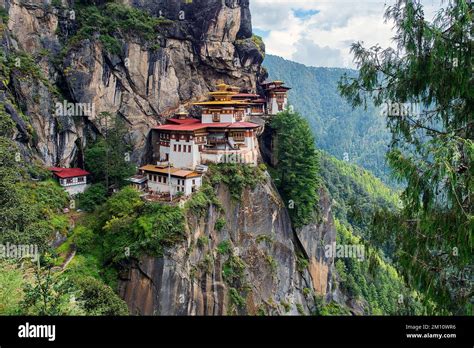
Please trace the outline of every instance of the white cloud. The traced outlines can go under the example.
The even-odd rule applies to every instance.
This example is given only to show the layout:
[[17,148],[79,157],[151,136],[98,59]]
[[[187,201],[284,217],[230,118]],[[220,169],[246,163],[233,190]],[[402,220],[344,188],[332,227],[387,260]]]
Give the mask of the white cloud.
[[343,58],[340,50],[332,48],[328,46],[321,47],[313,41],[303,36],[295,45],[296,51],[292,56],[292,60],[302,63],[306,65],[323,66],[343,66],[344,64]]
[[[308,0],[250,0],[254,31],[263,32],[267,53],[273,54],[308,65],[318,66],[347,67],[354,68],[349,50],[351,42],[362,41],[367,45],[379,44],[383,47],[390,46],[393,35],[391,23],[384,23],[385,4],[391,5],[394,1],[372,0],[359,1],[337,0],[330,1]],[[427,8],[427,17],[433,14],[433,10],[440,0],[428,0],[424,3]],[[315,15],[298,17],[293,10],[314,10]]]

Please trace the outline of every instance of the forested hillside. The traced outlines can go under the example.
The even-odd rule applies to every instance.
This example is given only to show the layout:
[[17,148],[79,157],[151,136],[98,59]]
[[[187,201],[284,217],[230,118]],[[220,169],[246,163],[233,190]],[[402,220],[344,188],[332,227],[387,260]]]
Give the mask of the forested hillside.
[[[318,307],[314,314],[323,315],[419,315],[438,312],[436,306],[406,284],[405,280],[391,263],[391,256],[393,252],[393,241],[389,239],[380,242],[372,238],[372,220],[375,213],[381,208],[395,212],[398,208],[398,194],[368,171],[356,165],[341,161],[323,151],[314,150],[314,137],[310,131],[308,123],[300,114],[286,111],[277,115],[271,122],[271,127],[275,133],[277,147],[275,152],[278,164],[271,171],[275,184],[286,201],[294,202],[295,208],[288,208],[296,229],[313,216],[311,207],[318,207],[313,194],[320,186],[323,192],[327,190],[332,200],[331,208],[335,218],[336,242],[339,246],[354,246],[363,250],[361,257],[336,257],[333,295],[329,303]],[[320,204],[316,215],[323,219]],[[299,168],[306,168],[304,175]]]
[[338,94],[337,82],[345,72],[354,77],[357,72],[347,69],[310,67],[275,56],[267,55],[264,64],[268,71],[270,79],[282,80],[292,88],[289,95],[290,102],[308,121],[315,135],[317,147],[340,159],[346,159],[369,170],[385,182],[392,184],[389,175],[389,170],[385,162],[385,155],[390,137],[389,133],[386,129],[385,121],[372,105],[365,112],[362,108],[352,109],[351,105]]
[[368,171],[356,165],[339,160],[323,151],[320,156],[321,160],[321,164],[320,173],[327,188],[333,200],[333,209],[337,218],[341,219],[348,222],[358,230],[358,234],[364,235],[364,231],[370,226],[370,219],[377,210],[381,208],[386,208],[391,211],[396,208],[398,204],[398,198],[395,191],[387,187],[383,182]]

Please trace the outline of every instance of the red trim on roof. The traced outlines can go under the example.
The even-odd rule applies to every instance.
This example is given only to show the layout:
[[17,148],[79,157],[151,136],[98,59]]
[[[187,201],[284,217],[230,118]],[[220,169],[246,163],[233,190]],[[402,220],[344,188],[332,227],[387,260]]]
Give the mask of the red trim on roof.
[[179,131],[192,131],[209,128],[256,128],[260,127],[259,125],[254,123],[248,122],[238,122],[234,123],[202,123],[194,124],[186,125],[188,124],[176,125],[164,125],[152,128],[156,130]]
[[90,173],[82,169],[78,168],[67,168],[53,167],[47,168],[54,173],[57,177],[62,178],[68,178],[85,176],[90,175]]
[[254,123],[248,122],[235,122],[237,123],[233,123],[227,128],[256,128],[260,127],[259,125]]
[[248,122],[237,122],[233,123],[206,123],[207,128],[255,128],[260,127],[259,125],[254,123]]
[[214,123],[204,123],[202,124],[206,126],[206,128],[226,128],[232,124],[229,122],[224,123],[220,122],[216,122]]
[[192,124],[188,125],[185,124],[181,125],[175,125],[169,124],[156,127],[152,128],[154,129],[159,130],[180,131],[193,131],[201,129],[207,128],[207,126],[200,123],[196,124]]

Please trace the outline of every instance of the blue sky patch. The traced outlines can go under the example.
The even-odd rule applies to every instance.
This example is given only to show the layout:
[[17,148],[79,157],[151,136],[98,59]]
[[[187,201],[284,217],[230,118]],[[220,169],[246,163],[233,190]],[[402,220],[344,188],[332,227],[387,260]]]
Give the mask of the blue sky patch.
[[259,36],[265,38],[263,37],[268,37],[269,33],[270,35],[270,30],[263,30],[256,28],[254,28],[253,31],[253,33]]
[[310,10],[300,9],[292,9],[292,10],[294,14],[297,18],[306,19],[311,17],[316,14],[320,12],[319,10],[309,9]]

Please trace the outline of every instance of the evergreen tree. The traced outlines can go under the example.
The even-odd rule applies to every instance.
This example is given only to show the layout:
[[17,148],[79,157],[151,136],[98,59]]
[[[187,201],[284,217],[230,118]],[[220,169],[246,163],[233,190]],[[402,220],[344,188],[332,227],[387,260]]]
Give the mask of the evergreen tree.
[[466,0],[447,1],[431,22],[426,20],[421,1],[409,0],[399,0],[386,10],[386,19],[394,22],[397,33],[394,39],[397,48],[382,49],[379,45],[365,49],[361,43],[353,43],[352,50],[360,72],[358,78],[344,77],[340,83],[340,92],[355,106],[365,104],[371,100],[383,110],[393,137],[387,157],[397,179],[407,184],[402,196],[403,209],[399,215],[389,217],[389,213],[385,212],[376,218],[377,228],[386,235],[394,234],[398,248],[396,259],[410,282],[427,293],[447,309],[456,313],[469,313],[469,301],[473,294],[473,284],[472,280],[474,215],[473,206],[474,115],[474,90],[472,49],[473,11]]
[[131,148],[127,136],[127,131],[123,119],[116,115],[114,116],[106,112],[102,112],[99,116],[99,123],[101,127],[102,138],[97,141],[85,151],[86,167],[93,175],[93,180],[97,182],[103,182],[106,188],[122,186],[124,179],[130,176],[135,172],[135,168],[130,160],[130,154]]
[[271,124],[276,133],[277,149],[276,148],[278,162],[276,183],[286,202],[287,202],[290,214],[295,227],[300,227],[310,222],[318,200],[318,190],[320,182],[319,173],[319,160],[314,143],[314,138],[307,122],[297,113],[291,112],[287,110],[274,117]]

